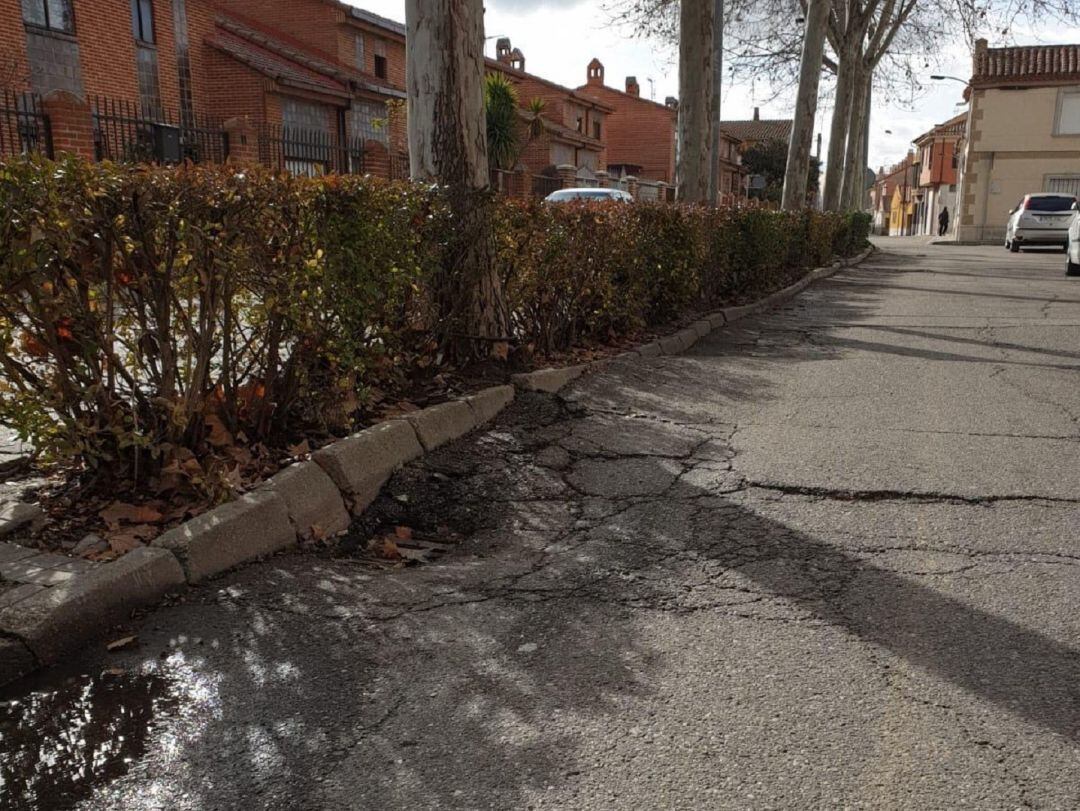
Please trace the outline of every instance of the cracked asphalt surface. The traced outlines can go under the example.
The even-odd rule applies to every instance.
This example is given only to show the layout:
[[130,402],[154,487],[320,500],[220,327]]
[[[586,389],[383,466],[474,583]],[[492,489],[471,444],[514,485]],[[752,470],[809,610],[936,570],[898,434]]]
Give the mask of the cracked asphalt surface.
[[142,647],[113,656],[89,652],[75,669],[23,687],[46,696],[74,672],[121,667],[138,674],[129,689],[171,696],[154,705],[150,730],[132,729],[125,767],[66,794],[80,808],[612,809],[617,808],[1074,808],[1080,806],[1080,323],[1080,285],[1064,279],[1061,254],[1009,254],[999,248],[941,247],[910,239],[882,240],[870,261],[815,286],[781,309],[713,333],[686,355],[615,366],[582,379],[560,397],[524,396],[489,429],[428,457],[396,475],[358,536],[378,521],[434,531],[444,524],[465,536],[461,546],[434,563],[387,574],[343,556],[283,555],[188,592],[187,602],[151,613],[138,629]]

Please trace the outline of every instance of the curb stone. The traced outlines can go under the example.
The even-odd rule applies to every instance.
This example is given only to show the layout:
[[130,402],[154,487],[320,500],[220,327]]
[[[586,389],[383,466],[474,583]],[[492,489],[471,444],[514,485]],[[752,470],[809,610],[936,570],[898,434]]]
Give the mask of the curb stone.
[[[512,376],[512,386],[491,387],[464,399],[434,406],[372,427],[316,451],[311,461],[287,468],[250,493],[163,534],[149,547],[137,548],[120,559],[0,609],[0,685],[15,680],[77,648],[105,628],[130,616],[130,610],[157,602],[169,591],[291,546],[320,520],[319,528],[328,534],[348,527],[347,507],[356,516],[369,506],[396,468],[490,420],[513,401],[515,389],[554,394],[587,371],[613,362],[607,359],[570,367],[546,369]],[[717,310],[677,333],[621,353],[614,360],[623,362],[685,351],[714,329],[789,299],[813,282],[861,262],[874,251],[873,245],[856,257],[814,270],[794,284],[753,304]],[[16,532],[43,519],[36,505],[14,504],[0,507],[0,537]]]
[[266,490],[277,494],[285,503],[289,518],[299,538],[306,541],[315,536],[325,537],[331,536],[348,529],[351,520],[340,492],[331,477],[315,461],[299,462],[284,469],[259,486],[256,491]]
[[234,501],[223,504],[163,534],[152,542],[153,547],[169,550],[179,559],[188,582],[194,584],[248,561],[280,551],[296,543],[297,537],[285,501],[274,491],[253,491]]
[[7,537],[28,529],[32,531],[39,528],[43,525],[45,516],[43,511],[38,505],[20,502],[9,502],[0,504],[0,538]]
[[[0,630],[9,637],[17,637],[33,654],[37,664],[47,664],[57,661],[66,651],[80,646],[112,625],[126,620],[133,609],[157,602],[169,591],[184,585],[184,574],[176,558],[167,551],[150,547],[141,547],[116,560],[66,584],[47,589],[0,611]],[[5,678],[12,665],[7,662],[8,645],[1,650],[0,678]],[[14,656],[17,666],[21,654],[15,649]]]
[[485,389],[473,395],[465,397],[464,401],[474,413],[477,425],[485,424],[493,419],[505,408],[513,402],[515,395],[515,388],[511,385],[502,385]]
[[[596,369],[609,364],[630,362],[638,358],[651,358],[683,352],[711,332],[746,317],[771,308],[792,298],[815,282],[833,275],[841,269],[859,264],[875,251],[872,245],[850,259],[835,261],[829,265],[813,269],[791,285],[756,302],[721,309],[705,316],[683,330],[623,352],[613,358],[596,361],[590,364],[562,369],[549,369],[511,377],[514,385],[524,390],[556,393],[587,370]],[[534,387],[533,376],[542,376],[550,387],[540,388]],[[573,368],[574,374],[563,379],[556,373],[568,371]]]
[[515,374],[510,378],[515,387],[527,391],[554,393],[583,374],[590,367],[588,363],[568,367],[543,369],[527,373]]
[[354,517],[359,515],[374,501],[383,485],[398,468],[422,455],[424,451],[410,422],[403,420],[389,420],[320,449],[311,457],[331,478],[344,497],[348,508]]
[[477,426],[477,419],[473,409],[464,401],[456,400],[443,403],[410,413],[401,418],[411,424],[424,450],[429,452],[464,435]]

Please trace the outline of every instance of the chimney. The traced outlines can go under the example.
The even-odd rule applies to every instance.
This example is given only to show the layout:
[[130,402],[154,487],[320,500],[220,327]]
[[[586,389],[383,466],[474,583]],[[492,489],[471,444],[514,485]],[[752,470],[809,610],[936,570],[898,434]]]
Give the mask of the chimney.
[[665,100],[665,104],[669,109],[678,110],[679,102],[677,98],[672,96],[668,96]]
[[591,86],[604,86],[604,66],[597,58],[593,58],[588,65],[587,70],[587,84]]
[[502,37],[497,40],[496,45],[496,58],[498,62],[505,64],[510,64],[512,57],[512,50],[510,38]]
[[513,68],[523,72],[525,71],[525,58],[522,51],[518,48],[514,48],[510,56],[510,63]]
[[759,111],[759,107],[754,106],[754,110],[753,119],[755,121],[759,121],[760,119]]
[[636,97],[640,97],[640,88],[637,80],[635,76],[627,76],[625,83],[626,93],[631,96]]

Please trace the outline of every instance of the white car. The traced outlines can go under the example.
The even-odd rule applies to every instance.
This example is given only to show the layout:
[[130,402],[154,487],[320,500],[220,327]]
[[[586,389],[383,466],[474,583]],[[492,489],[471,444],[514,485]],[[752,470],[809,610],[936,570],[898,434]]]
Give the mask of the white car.
[[554,203],[560,203],[574,201],[600,201],[613,200],[623,202],[633,202],[633,197],[627,192],[617,189],[589,187],[563,189],[553,192],[545,198],[545,202]]
[[1068,233],[1066,269],[1066,276],[1080,276],[1080,203],[1073,203],[1073,218]]
[[1055,193],[1035,193],[1026,195],[1011,212],[1006,228],[1005,247],[1015,253],[1028,246],[1066,247],[1068,230],[1074,216],[1074,209],[1077,199],[1074,195]]

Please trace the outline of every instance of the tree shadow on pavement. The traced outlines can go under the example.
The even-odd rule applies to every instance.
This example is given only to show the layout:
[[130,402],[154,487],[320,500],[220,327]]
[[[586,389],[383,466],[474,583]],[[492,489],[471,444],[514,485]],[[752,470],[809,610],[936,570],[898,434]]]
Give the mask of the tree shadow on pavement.
[[[701,399],[709,384],[703,359],[690,356],[650,368],[618,369],[584,379],[565,399],[524,396],[489,429],[423,458],[395,476],[374,508],[376,520],[427,529],[446,521],[469,536],[442,562],[383,573],[343,557],[284,556],[191,591],[188,603],[158,612],[140,630],[145,649],[111,659],[171,680],[180,708],[158,720],[144,757],[83,805],[88,808],[219,807],[413,809],[417,808],[528,808],[550,790],[568,806],[588,793],[594,805],[604,751],[633,735],[641,715],[662,710],[681,677],[654,625],[660,619],[715,617],[721,657],[729,622],[757,623],[753,633],[767,637],[778,624],[813,623],[844,631],[854,643],[888,652],[998,710],[1080,744],[1080,657],[1074,649],[1022,622],[1006,618],[754,510],[733,465],[727,427],[715,419],[727,399],[760,400],[770,395],[764,371],[717,381],[723,396]],[[776,350],[793,362],[818,357],[822,349],[808,344]],[[743,724],[734,711],[701,724]],[[845,302],[851,318],[871,302]]]

